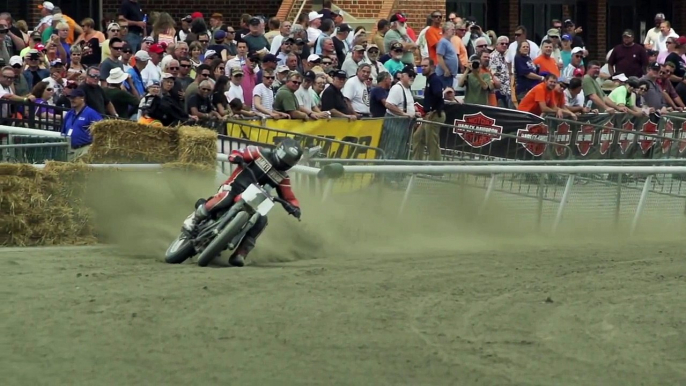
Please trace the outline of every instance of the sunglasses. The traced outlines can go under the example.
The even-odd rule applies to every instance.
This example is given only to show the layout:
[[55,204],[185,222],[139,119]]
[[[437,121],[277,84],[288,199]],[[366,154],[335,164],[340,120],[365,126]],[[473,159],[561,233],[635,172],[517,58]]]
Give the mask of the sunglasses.
[[52,88],[46,88],[46,91],[51,92],[55,90]]
[[208,44],[209,42],[209,40],[199,40],[200,43],[204,44]]
[[369,50],[368,52],[374,54],[381,52],[379,50],[371,49],[373,50]]
[[189,68],[192,66],[189,64],[181,64],[180,67],[185,68]]
[[458,31],[465,32],[468,30],[465,28],[460,28],[456,29]]
[[226,32],[227,34],[231,33],[235,33],[235,31],[233,30],[227,30]]
[[13,80],[17,78],[14,76],[9,76],[3,75],[5,79],[9,80]]
[[644,87],[639,87],[638,90],[644,92],[648,91],[648,88]]
[[108,31],[110,32],[120,32],[120,29],[112,29],[110,30]]
[[237,77],[243,77],[243,74],[235,74],[232,76]]
[[118,50],[116,51],[122,50],[122,47],[116,47],[112,46],[111,49],[112,50]]
[[295,85],[299,85],[303,83],[300,81],[295,81],[291,80],[291,82]]
[[439,19],[443,17],[442,15],[432,15],[431,17],[435,19]]
[[100,75],[98,74],[88,74],[90,75],[86,75],[90,78],[94,79],[98,79]]
[[122,52],[126,54],[131,54],[132,52],[132,50],[130,49],[124,49]]
[[209,88],[201,88],[201,92],[202,91],[208,92],[212,90]]
[[224,66],[220,66],[216,68],[219,69],[217,70],[224,71],[225,69],[225,67]]
[[8,33],[9,29],[3,28],[4,29],[0,29],[0,34],[4,34]]
[[33,41],[38,43],[42,42],[42,39],[40,38],[33,38]]
[[179,67],[168,67],[168,69],[173,71],[175,70],[179,70]]
[[488,46],[485,44],[481,45],[478,45],[477,48],[483,48]]
[[22,67],[22,65],[20,64],[16,64],[12,66],[14,69],[18,69]]
[[264,79],[271,80],[275,79],[275,77],[273,76],[263,76]]
[[210,75],[209,73],[201,73],[200,76],[207,77],[211,76]]
[[521,36],[523,34],[521,33],[515,33],[514,36],[517,37]]

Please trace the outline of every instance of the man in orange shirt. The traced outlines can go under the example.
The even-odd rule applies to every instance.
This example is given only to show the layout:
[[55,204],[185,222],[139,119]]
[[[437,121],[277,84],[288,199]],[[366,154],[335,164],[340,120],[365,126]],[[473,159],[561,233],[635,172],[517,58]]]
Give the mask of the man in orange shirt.
[[435,11],[431,14],[432,24],[425,33],[425,37],[427,44],[429,56],[434,62],[434,63],[438,63],[436,51],[437,45],[442,37],[442,30],[441,26],[442,20],[442,15],[440,11]]
[[536,115],[549,114],[554,115],[558,118],[563,118],[563,110],[558,107],[559,98],[555,96],[554,91],[558,83],[558,79],[555,75],[549,74],[545,76],[544,81],[531,89],[519,103],[518,110],[528,112]]
[[535,59],[533,61],[534,64],[539,66],[539,74],[544,72],[555,75],[556,80],[560,75],[560,64],[552,57],[553,49],[553,45],[551,40],[547,39],[542,42],[541,49],[541,54]]
[[462,39],[465,35],[467,30],[463,22],[455,25],[455,35],[449,39],[458,55],[458,58],[462,67],[462,68],[466,68],[470,65],[467,51]]

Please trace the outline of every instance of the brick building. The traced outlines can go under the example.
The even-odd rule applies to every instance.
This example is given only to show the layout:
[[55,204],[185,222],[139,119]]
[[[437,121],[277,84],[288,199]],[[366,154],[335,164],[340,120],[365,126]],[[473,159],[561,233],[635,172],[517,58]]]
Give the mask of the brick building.
[[[426,15],[437,9],[446,12],[456,11],[462,16],[473,16],[487,29],[511,36],[516,26],[523,23],[537,42],[543,36],[553,18],[563,19],[570,18],[584,28],[583,36],[593,58],[603,58],[608,49],[620,42],[622,29],[631,28],[638,33],[652,27],[654,14],[663,12],[672,23],[676,31],[686,34],[686,1],[682,0],[445,0],[334,0],[334,4],[358,19],[367,21],[369,25],[375,20],[388,17],[392,10],[402,10],[408,15],[411,24],[418,32],[424,26]],[[179,0],[139,0],[146,12],[165,10],[177,18],[199,10],[207,15],[216,12],[221,12],[230,23],[236,23],[242,13],[270,16],[277,15],[281,18],[293,18],[299,11],[306,12],[321,8],[321,0],[197,0],[191,2]],[[53,0],[54,4],[59,5],[65,13],[78,21],[85,17],[92,17],[98,21],[104,17],[116,15],[121,0]],[[38,6],[43,0],[0,0],[0,9],[10,11],[15,19],[28,20],[30,28],[34,27],[39,19]]]

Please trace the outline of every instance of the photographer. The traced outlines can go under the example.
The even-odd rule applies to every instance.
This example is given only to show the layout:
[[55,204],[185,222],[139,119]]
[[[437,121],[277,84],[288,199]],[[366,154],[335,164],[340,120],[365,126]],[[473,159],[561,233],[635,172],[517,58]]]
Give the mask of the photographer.
[[489,53],[486,51],[481,53],[479,57],[472,57],[471,64],[460,77],[458,83],[458,87],[465,87],[465,92],[464,103],[496,106],[495,95],[495,90],[500,88],[500,81],[493,77],[489,69],[490,60]]

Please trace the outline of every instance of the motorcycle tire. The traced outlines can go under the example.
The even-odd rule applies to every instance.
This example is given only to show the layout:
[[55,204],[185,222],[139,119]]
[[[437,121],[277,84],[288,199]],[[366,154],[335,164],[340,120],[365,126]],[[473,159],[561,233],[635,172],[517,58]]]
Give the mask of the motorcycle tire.
[[205,267],[224,251],[232,239],[243,227],[249,219],[249,214],[241,210],[209,244],[201,253],[198,259],[198,266]]
[[182,233],[181,235],[177,237],[175,241],[171,243],[167,250],[165,254],[165,262],[171,264],[180,264],[184,262],[188,259],[195,255],[196,252],[191,240],[187,239]]

